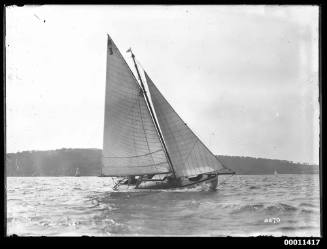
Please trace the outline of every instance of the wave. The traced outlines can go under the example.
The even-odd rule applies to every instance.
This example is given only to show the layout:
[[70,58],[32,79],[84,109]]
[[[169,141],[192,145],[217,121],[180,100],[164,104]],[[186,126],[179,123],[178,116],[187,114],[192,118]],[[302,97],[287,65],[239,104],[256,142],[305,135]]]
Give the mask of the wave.
[[299,209],[295,207],[287,204],[279,203],[279,205],[283,211],[296,211]]
[[[7,197],[7,233],[25,236],[43,235],[48,236],[66,236],[93,235],[97,236],[124,235],[159,235],[163,236],[172,234],[226,236],[257,234],[259,235],[272,234],[277,236],[302,235],[319,235],[319,220],[320,216],[319,191],[314,191],[308,186],[305,192],[302,186],[304,182],[294,181],[294,185],[286,184],[291,177],[283,176],[285,183],[272,177],[252,176],[235,176],[230,182],[217,191],[205,191],[201,188],[168,190],[140,190],[114,191],[106,178],[44,178],[47,185],[38,179],[34,178],[33,188],[26,188],[27,184],[24,178],[13,182],[9,178]],[[265,222],[265,218],[280,218],[280,222],[272,224]],[[274,186],[271,181],[278,182]],[[48,192],[42,190],[51,188]],[[33,179],[28,179],[29,184]]]
[[317,227],[308,225],[304,226],[290,226],[287,225],[283,226],[275,227],[274,231],[281,231],[279,230],[286,231],[297,231],[302,230],[309,231],[307,230],[317,229]]
[[274,213],[282,213],[295,212],[299,210],[299,209],[291,205],[282,203],[277,203],[272,205],[262,204],[258,203],[260,204],[249,204],[241,206],[230,212],[233,214],[238,214],[250,212],[262,212],[271,214]]
[[261,187],[259,186],[249,186],[248,190],[249,189],[261,189]]
[[316,207],[316,205],[308,202],[303,202],[299,204],[299,207]]
[[260,211],[264,209],[264,205],[262,204],[248,204],[250,205],[245,205],[241,206],[235,210],[234,210],[230,213],[234,214],[247,213],[247,212]]
[[294,227],[290,226],[282,226],[277,228],[274,230],[278,230],[279,232],[279,230],[286,231],[294,231],[298,229],[297,227],[293,226]]
[[299,212],[306,214],[311,214],[315,213],[315,211],[310,209],[301,209],[301,211]]

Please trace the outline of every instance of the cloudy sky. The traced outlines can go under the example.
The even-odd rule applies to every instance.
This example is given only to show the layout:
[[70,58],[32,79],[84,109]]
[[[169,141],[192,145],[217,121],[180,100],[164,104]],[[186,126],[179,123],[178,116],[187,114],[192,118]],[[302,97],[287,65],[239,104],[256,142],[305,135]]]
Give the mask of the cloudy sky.
[[166,98],[183,119],[215,154],[261,157],[313,163],[319,162],[318,50],[318,7],[312,6],[150,6],[53,6],[40,6],[8,7],[6,11],[6,115],[7,153],[28,150],[43,150],[65,148],[102,148],[103,132],[106,54],[106,32],[110,35],[131,66],[131,59],[125,51],[131,46],[140,63]]

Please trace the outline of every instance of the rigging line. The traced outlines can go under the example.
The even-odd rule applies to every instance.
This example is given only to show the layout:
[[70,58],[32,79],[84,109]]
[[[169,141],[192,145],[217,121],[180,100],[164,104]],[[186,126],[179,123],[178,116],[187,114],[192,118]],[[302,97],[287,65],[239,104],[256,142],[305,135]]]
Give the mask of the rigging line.
[[117,181],[114,186],[113,189],[114,190],[118,190],[116,189],[120,186],[118,185],[122,185],[120,184],[125,180],[127,179],[125,178],[122,179]]
[[137,62],[138,66],[140,66],[144,73],[145,70],[140,62],[140,60],[139,62],[136,58],[136,64]]
[[220,162],[223,167],[223,168],[233,171],[235,174],[235,171],[230,169],[223,164],[220,160],[218,160],[217,156],[215,156],[218,161]]
[[[152,156],[152,153],[149,152],[151,152],[150,147],[148,141],[148,139],[147,134],[145,130],[144,125],[142,114],[142,110],[140,102],[141,102],[141,98],[138,98],[139,109],[141,121],[142,123],[142,127],[145,137],[146,142],[148,149],[150,156],[151,154],[152,161],[154,164],[154,160]],[[156,166],[155,167],[157,170]]]
[[141,89],[142,89],[144,93],[144,97],[148,106],[148,110],[150,111],[150,114],[154,123],[161,142],[163,147],[164,147],[165,153],[168,160],[168,163],[170,167],[175,178],[176,178],[176,176],[174,168],[169,154],[165,143],[158,124],[153,111],[148,97],[142,80],[136,63],[135,60],[135,56],[131,50],[130,48],[129,52],[131,52],[131,55],[137,72],[141,85]]
[[218,159],[216,155],[214,155],[215,159],[223,166],[223,168],[227,169],[231,170],[225,166],[222,162],[222,161]]
[[[226,180],[217,185],[217,189],[218,187],[219,186],[223,184],[228,180],[236,174],[234,174],[230,175],[227,179],[224,179]],[[218,175],[219,175],[219,174],[218,173]]]
[[[196,146],[195,149],[196,151],[197,149],[198,159],[196,162],[202,164],[200,163],[205,164],[206,164],[206,166],[207,168],[209,164],[210,165],[207,161],[206,158],[207,160],[207,156],[203,155],[201,148],[198,147],[200,146]],[[196,169],[196,171],[200,172],[200,174],[202,173],[203,169],[203,167],[195,167]],[[198,143],[198,140],[197,141]]]
[[[136,148],[136,139],[135,135],[136,137],[136,132],[133,132],[133,147],[134,155],[138,154],[137,153]],[[136,112],[133,112],[133,115],[132,120],[135,120]]]

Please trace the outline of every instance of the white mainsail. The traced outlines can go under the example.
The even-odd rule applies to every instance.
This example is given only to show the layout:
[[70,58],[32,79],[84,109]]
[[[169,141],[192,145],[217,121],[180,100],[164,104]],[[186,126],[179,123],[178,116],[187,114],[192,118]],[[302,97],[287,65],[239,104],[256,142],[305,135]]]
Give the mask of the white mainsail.
[[107,61],[106,90],[105,101],[104,135],[103,146],[103,158],[102,175],[111,176],[121,176],[170,173],[170,168],[162,145],[145,101],[142,90],[130,69],[116,46],[108,34]]
[[145,75],[152,101],[160,127],[175,173],[176,177],[186,176],[190,176],[222,170],[226,169],[184,122],[174,110],[157,88],[147,74],[145,72]]

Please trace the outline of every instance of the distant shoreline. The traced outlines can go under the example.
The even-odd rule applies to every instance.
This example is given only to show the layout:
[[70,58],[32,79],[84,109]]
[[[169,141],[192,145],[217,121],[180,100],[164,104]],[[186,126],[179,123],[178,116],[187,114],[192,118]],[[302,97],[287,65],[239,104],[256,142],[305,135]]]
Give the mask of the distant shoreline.
[[[58,149],[60,150],[42,151],[28,151],[6,154],[6,176],[11,177],[60,177],[75,176],[76,169],[79,168],[80,174],[82,176],[99,176],[101,171],[102,159],[102,150],[98,149]],[[236,172],[237,175],[271,175],[276,171],[277,174],[319,174],[319,167],[320,166],[300,163],[296,163],[284,160],[269,159],[248,157],[232,156],[218,155],[217,158],[226,167]]]

